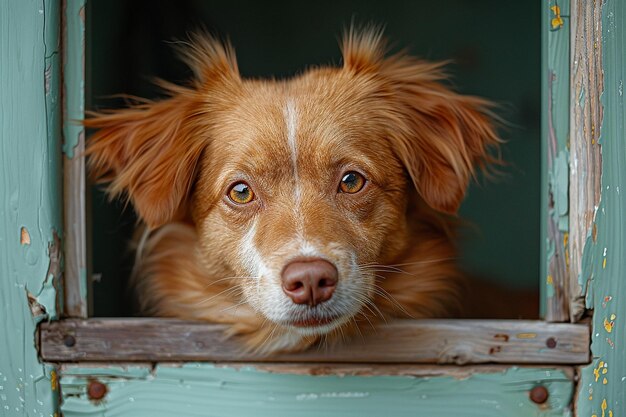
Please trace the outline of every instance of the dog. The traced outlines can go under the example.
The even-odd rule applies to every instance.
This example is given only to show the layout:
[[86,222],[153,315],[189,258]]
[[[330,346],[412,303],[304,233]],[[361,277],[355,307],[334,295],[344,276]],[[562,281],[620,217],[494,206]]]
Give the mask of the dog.
[[157,102],[145,101],[120,110],[94,113],[83,124],[95,130],[87,145],[90,174],[97,183],[107,183],[110,196],[123,196],[131,202],[147,231],[140,243],[134,281],[143,311],[153,315],[228,324],[228,334],[242,338],[248,348],[264,353],[297,352],[324,341],[336,341],[395,317],[446,317],[461,309],[462,275],[455,263],[456,214],[471,179],[495,164],[500,141],[491,103],[481,98],[459,95],[446,86],[443,65],[418,59],[404,53],[390,54],[381,30],[348,30],[342,42],[343,65],[315,67],[287,80],[242,79],[232,47],[207,35],[194,35],[181,54],[195,75],[187,86],[160,82],[169,96]]

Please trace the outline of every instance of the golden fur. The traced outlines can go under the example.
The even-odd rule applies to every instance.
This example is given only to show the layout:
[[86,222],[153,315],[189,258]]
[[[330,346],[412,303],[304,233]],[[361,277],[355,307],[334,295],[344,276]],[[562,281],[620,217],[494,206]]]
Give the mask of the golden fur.
[[[93,115],[84,125],[98,129],[88,143],[90,172],[97,181],[108,182],[110,195],[126,195],[151,233],[141,251],[135,279],[142,307],[150,314],[230,324],[231,333],[243,337],[250,348],[268,352],[301,350],[325,338],[332,340],[367,329],[382,318],[444,316],[459,310],[459,273],[454,261],[454,216],[476,171],[494,161],[490,153],[499,143],[485,100],[458,95],[442,84],[441,64],[422,61],[402,53],[388,57],[380,31],[349,32],[342,43],[343,67],[317,67],[289,80],[253,80],[240,78],[232,49],[206,36],[197,36],[183,54],[196,75],[190,86],[164,85],[171,97],[157,102],[146,102],[127,109]],[[313,253],[334,263],[339,271],[339,283],[334,298],[311,313],[306,306],[293,306],[280,290],[279,273],[289,261]],[[337,317],[336,324],[327,328],[298,331],[289,325],[290,316],[304,317],[310,314]],[[336,192],[342,174],[352,169],[364,173],[368,183],[354,196]],[[256,192],[254,202],[236,206],[226,198],[230,184],[243,180]]]

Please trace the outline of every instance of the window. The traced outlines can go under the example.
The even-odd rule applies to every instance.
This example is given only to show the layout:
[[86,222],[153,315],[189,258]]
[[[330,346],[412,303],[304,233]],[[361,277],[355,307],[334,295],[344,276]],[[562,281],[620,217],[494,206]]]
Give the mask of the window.
[[[227,3],[183,2],[153,6],[146,2],[96,1],[89,4],[87,93],[92,107],[108,108],[117,103],[103,100],[102,96],[121,93],[151,98],[158,94],[145,77],[153,75],[169,80],[184,80],[188,75],[165,40],[184,37],[187,30],[201,24],[218,33],[229,35],[238,52],[240,68],[244,76],[290,75],[312,63],[337,62],[339,53],[334,36],[356,11],[357,20],[387,22],[387,35],[402,46],[408,45],[413,53],[433,60],[452,59],[453,82],[461,92],[482,96],[502,104],[500,114],[513,125],[502,133],[509,142],[505,146],[506,174],[500,181],[472,187],[460,214],[477,227],[467,227],[460,260],[469,274],[487,279],[486,285],[478,290],[490,308],[476,313],[471,320],[407,320],[382,326],[379,331],[347,347],[274,357],[272,361],[438,363],[514,363],[580,364],[589,361],[589,333],[586,325],[523,320],[479,320],[475,318],[538,318],[540,246],[540,183],[546,183],[547,173],[541,174],[540,105],[539,5],[503,4],[493,7],[460,4],[451,9],[448,5],[430,2],[427,8],[418,3],[372,4],[350,3],[303,6],[285,2],[271,9],[261,4],[232,5]],[[127,317],[136,313],[126,288],[132,260],[125,249],[135,224],[133,214],[116,202],[109,204],[100,192],[84,187],[84,161],[79,157],[66,160],[65,171],[67,240],[65,283],[65,310],[70,319],[43,325],[41,335],[41,357],[55,361],[141,361],[204,360],[243,361],[268,360],[254,355],[233,356],[235,348],[221,338],[222,326],[152,318],[103,319],[99,317]],[[562,321],[566,319],[566,295],[560,292],[561,302],[545,306],[547,318]],[[80,90],[70,65],[66,64],[66,88]],[[79,47],[66,50],[69,63],[82,60]],[[67,137],[81,139],[80,129],[66,125]],[[566,278],[550,274],[551,284],[558,290]],[[81,97],[67,105],[79,108]],[[473,25],[467,25],[467,15],[473,16]],[[89,256],[93,270],[86,274]],[[85,237],[91,229],[91,245]],[[91,192],[91,211],[86,202]]]

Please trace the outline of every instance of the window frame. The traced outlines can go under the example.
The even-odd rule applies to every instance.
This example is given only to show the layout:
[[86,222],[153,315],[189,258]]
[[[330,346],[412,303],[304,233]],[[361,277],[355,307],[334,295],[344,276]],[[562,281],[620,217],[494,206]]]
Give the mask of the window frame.
[[[545,8],[543,17],[542,96],[543,100],[542,123],[542,249],[541,299],[543,320],[401,320],[383,325],[379,332],[342,347],[298,354],[266,356],[238,352],[232,341],[222,338],[223,326],[154,318],[128,319],[109,319],[89,318],[91,284],[88,262],[88,206],[84,151],[86,131],[77,122],[84,118],[86,53],[85,46],[85,1],[66,2],[63,17],[63,105],[64,163],[63,167],[65,268],[62,283],[63,319],[41,325],[38,340],[42,359],[58,362],[95,361],[185,361],[189,360],[253,362],[259,361],[316,362],[348,363],[355,362],[467,364],[490,363],[525,364],[535,363],[576,365],[589,362],[589,324],[583,321],[577,324],[563,323],[571,320],[577,323],[585,311],[580,302],[584,295],[578,281],[580,264],[569,265],[569,258],[578,260],[583,256],[579,236],[586,236],[591,223],[576,224],[578,246],[570,248],[569,228],[559,227],[563,214],[555,205],[569,181],[579,181],[571,176],[562,184],[562,155],[569,148],[585,151],[582,133],[569,138],[570,122],[581,119],[574,106],[570,120],[570,25],[550,29],[556,10]],[[585,184],[569,188],[565,196],[567,208],[571,206],[573,190],[586,190]],[[211,353],[202,354],[197,346],[210,347]],[[190,331],[197,336],[197,340],[188,337]],[[161,337],[164,331],[168,332],[168,338]],[[555,79],[568,81],[554,84]]]

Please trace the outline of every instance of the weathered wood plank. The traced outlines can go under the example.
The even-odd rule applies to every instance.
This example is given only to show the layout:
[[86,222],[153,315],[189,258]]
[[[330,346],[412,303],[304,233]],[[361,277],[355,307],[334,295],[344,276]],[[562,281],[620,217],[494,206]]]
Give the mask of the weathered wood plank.
[[[502,364],[484,364],[460,366],[454,365],[420,364],[359,363],[289,362],[215,362],[210,365],[218,368],[223,367],[235,369],[243,369],[251,367],[260,371],[271,373],[322,376],[332,375],[339,376],[395,376],[428,377],[447,376],[460,379],[468,378],[476,374],[503,373],[510,369],[512,365]],[[79,363],[63,363],[58,365],[59,374],[66,375],[82,375],[96,378],[100,376],[115,376],[116,372],[125,372],[130,369],[141,370],[142,374],[149,375],[154,364],[148,362],[118,362],[105,366],[99,362],[83,362]],[[549,368],[563,373],[569,379],[574,380],[578,366],[553,365]],[[177,362],[159,362],[158,366],[179,367],[185,364]],[[515,365],[521,369],[529,369],[536,368],[536,365]]]
[[582,261],[583,277],[588,280],[586,298],[587,307],[594,309],[593,317],[592,346],[593,362],[583,370],[577,398],[577,416],[626,416],[625,388],[626,384],[626,279],[626,157],[626,104],[623,90],[626,77],[626,2],[619,0],[597,1],[597,7],[601,7],[601,15],[597,14],[591,24],[601,29],[601,63],[598,69],[603,75],[603,83],[601,101],[603,115],[598,142],[602,148],[601,199],[594,219],[596,235],[585,246]]
[[533,363],[578,364],[589,362],[589,334],[587,326],[576,324],[553,324],[536,321],[499,320],[495,321],[467,320],[401,320],[378,327],[375,333],[355,338],[348,343],[331,347],[315,349],[299,354],[284,354],[268,357],[244,351],[238,341],[225,339],[223,333],[225,326],[165,319],[109,319],[67,320],[43,324],[40,328],[40,352],[43,359],[50,361],[257,361],[423,363],[458,364],[481,363]]
[[[180,416],[290,416],[387,416],[402,417],[477,416],[481,417],[567,416],[573,390],[573,382],[569,375],[555,368],[512,368],[494,371],[477,372],[462,378],[443,376],[426,377],[398,376],[308,375],[270,372],[250,366],[244,368],[220,367],[209,364],[190,364],[175,366],[161,364],[154,368],[149,367],[103,368],[64,367],[60,381],[64,398],[62,410],[64,417],[106,416],[163,417]],[[529,392],[538,386],[545,387],[548,397],[546,402],[538,404],[531,401]],[[89,398],[89,388],[96,384],[104,388],[104,397],[99,402]]]
[[569,277],[570,321],[577,321],[585,311],[584,290],[590,277],[584,274],[582,268],[584,248],[588,241],[596,239],[596,234],[593,230],[593,223],[597,209],[600,203],[602,168],[602,158],[599,140],[602,121],[602,108],[600,97],[603,91],[603,74],[601,68],[602,52],[601,31],[601,2],[577,0],[572,2],[571,21],[572,26],[571,43],[570,143],[570,176],[569,180],[570,194],[569,216],[570,224],[568,242],[569,250]]
[[542,193],[542,253],[546,256],[542,260],[541,293],[542,311],[546,320],[554,322],[568,321],[569,317],[568,309],[569,299],[567,267],[568,263],[567,242],[567,233],[569,228],[568,155],[569,121],[569,36],[570,28],[569,13],[569,0],[557,1],[542,2],[542,29],[543,35],[542,78],[543,110],[542,129],[542,153],[544,160],[542,167],[543,188]]
[[63,107],[64,164],[63,168],[64,182],[64,234],[65,256],[63,281],[64,310],[65,316],[85,318],[88,316],[88,296],[89,295],[87,265],[86,189],[84,148],[85,132],[78,122],[84,117],[85,37],[85,0],[63,2]]

